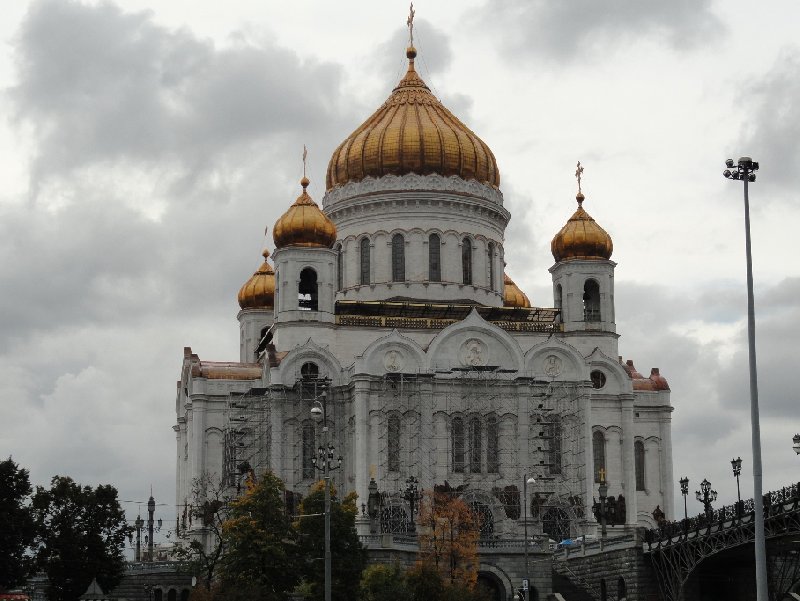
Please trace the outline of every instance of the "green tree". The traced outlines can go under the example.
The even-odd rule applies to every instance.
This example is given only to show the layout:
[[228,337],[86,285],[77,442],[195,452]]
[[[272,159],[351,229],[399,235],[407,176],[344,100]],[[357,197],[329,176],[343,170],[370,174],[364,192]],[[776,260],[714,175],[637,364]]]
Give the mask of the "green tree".
[[373,564],[363,570],[360,588],[362,601],[412,601],[411,595],[404,570],[398,564]]
[[246,492],[229,504],[228,517],[221,526],[225,550],[219,566],[218,581],[221,598],[232,601],[239,598],[267,601],[278,601],[285,599],[300,579],[295,531],[285,510],[283,481],[268,471],[256,483],[249,479]]
[[94,577],[104,590],[111,590],[121,581],[124,571],[124,553],[125,539],[133,532],[127,524],[114,487],[109,485],[100,485],[95,489],[77,484],[69,477],[54,476],[49,490],[38,486],[32,501],[32,505],[36,528],[35,550],[38,565],[48,576],[48,596],[51,601],[73,601],[83,594]]
[[[357,495],[353,492],[340,501],[337,496],[336,491],[332,486],[331,495],[331,519],[332,599],[336,601],[349,601],[358,597],[361,574],[366,564],[366,553],[359,541],[355,527],[355,519],[358,511],[356,505]],[[295,527],[300,537],[299,542],[300,551],[304,560],[301,566],[302,573],[314,599],[324,599],[324,482],[320,481],[313,486],[308,496],[302,500],[300,509],[302,517],[295,522]]]
[[0,526],[0,577],[0,592],[16,586],[24,581],[31,567],[31,559],[27,554],[35,535],[34,521],[29,503],[29,498],[32,491],[27,470],[21,469],[10,457],[0,463]]

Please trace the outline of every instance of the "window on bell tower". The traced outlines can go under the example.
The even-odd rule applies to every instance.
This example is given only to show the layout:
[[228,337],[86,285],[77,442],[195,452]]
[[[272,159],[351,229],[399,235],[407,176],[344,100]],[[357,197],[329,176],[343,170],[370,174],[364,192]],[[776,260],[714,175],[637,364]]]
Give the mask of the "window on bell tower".
[[598,282],[593,279],[587,279],[584,285],[583,304],[584,302],[584,320],[588,322],[597,322],[601,321],[600,301],[600,291]]

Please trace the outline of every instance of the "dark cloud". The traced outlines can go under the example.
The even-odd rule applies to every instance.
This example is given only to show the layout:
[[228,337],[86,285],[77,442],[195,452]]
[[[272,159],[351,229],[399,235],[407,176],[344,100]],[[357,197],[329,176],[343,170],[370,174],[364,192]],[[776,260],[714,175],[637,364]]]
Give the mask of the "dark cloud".
[[175,169],[202,174],[212,168],[232,148],[287,134],[310,131],[324,137],[338,110],[340,68],[334,65],[300,61],[296,54],[267,40],[257,46],[240,42],[222,49],[183,30],[173,31],[156,25],[149,13],[126,13],[110,2],[91,7],[77,2],[41,0],[32,4],[16,40],[16,58],[20,83],[9,91],[18,122],[33,125],[38,143],[33,168],[33,193],[46,178],[99,162],[112,165],[119,160],[136,161],[150,165],[171,160]]
[[[743,149],[761,164],[756,190],[759,199],[757,204],[769,203],[775,200],[789,198],[796,202],[800,168],[800,146],[796,143],[800,135],[800,107],[796,101],[800,94],[800,50],[793,48],[782,52],[770,70],[752,83],[744,84],[739,105],[745,109],[745,119],[742,133],[735,147]],[[732,159],[737,160],[739,155],[733,155]]]
[[707,43],[724,32],[724,26],[711,10],[711,0],[678,0],[674,2],[660,2],[656,0],[613,0],[606,2],[583,0],[567,2],[554,2],[546,0],[517,0],[508,2],[487,2],[474,18],[479,26],[502,31],[501,44],[512,60],[524,59],[531,53],[565,61],[588,54],[600,59],[607,57],[608,51],[637,40],[653,40],[666,43],[680,51]]

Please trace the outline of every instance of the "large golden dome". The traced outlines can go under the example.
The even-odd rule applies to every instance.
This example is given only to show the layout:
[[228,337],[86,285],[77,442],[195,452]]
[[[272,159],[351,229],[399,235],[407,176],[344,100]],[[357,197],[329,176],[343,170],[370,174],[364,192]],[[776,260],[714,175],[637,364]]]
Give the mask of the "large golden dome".
[[276,221],[273,230],[273,238],[276,248],[282,248],[288,246],[317,247],[332,247],[336,239],[336,228],[332,221],[322,212],[306,191],[309,181],[306,177],[302,177],[301,184],[303,191],[292,206]]
[[507,274],[504,273],[504,307],[530,308],[531,304],[529,299],[526,295]]
[[568,221],[556,235],[551,242],[551,252],[556,262],[572,259],[609,259],[613,251],[613,243],[610,236],[583,208],[584,195],[580,191],[576,197],[579,207]]
[[241,288],[238,294],[238,300],[239,304],[242,309],[253,309],[272,308],[274,305],[275,281],[274,271],[268,261],[269,252],[266,248],[262,254],[264,261],[258,269]]
[[466,180],[472,179],[499,187],[500,176],[494,155],[483,141],[441,104],[414,69],[416,51],[412,45],[406,50],[409,61],[408,71],[381,107],[334,150],[328,166],[326,181],[327,189],[353,181],[359,181],[368,176],[375,177],[413,173],[424,175],[436,173],[445,176],[454,175]]

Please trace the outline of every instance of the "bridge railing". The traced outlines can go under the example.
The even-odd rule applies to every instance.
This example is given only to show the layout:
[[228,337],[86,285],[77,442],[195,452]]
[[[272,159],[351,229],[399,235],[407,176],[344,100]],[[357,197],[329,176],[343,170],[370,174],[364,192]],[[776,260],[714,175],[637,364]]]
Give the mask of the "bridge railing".
[[[754,499],[747,499],[686,519],[670,522],[664,521],[657,528],[646,530],[644,540],[650,549],[654,545],[660,546],[665,543],[673,543],[699,536],[714,530],[751,523],[754,518]],[[771,514],[783,512],[786,503],[797,504],[800,499],[800,482],[790,486],[766,493],[763,497],[764,514],[767,519]]]

